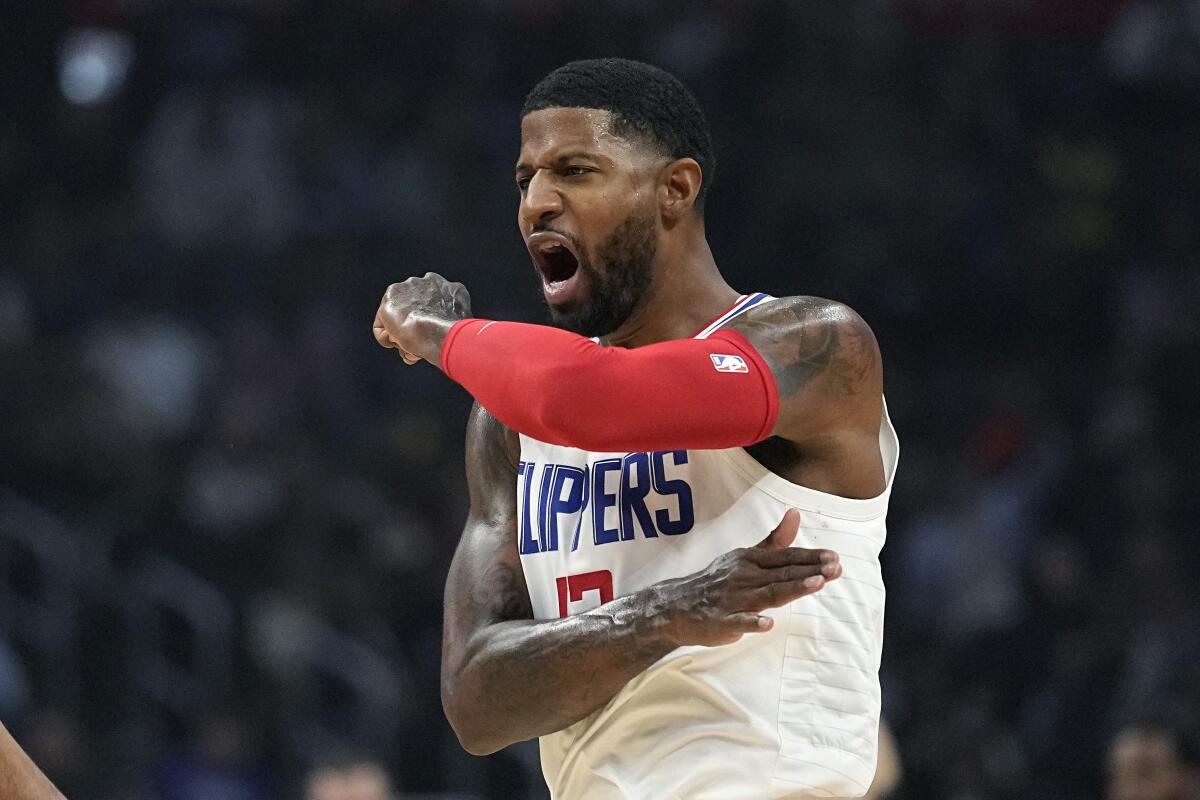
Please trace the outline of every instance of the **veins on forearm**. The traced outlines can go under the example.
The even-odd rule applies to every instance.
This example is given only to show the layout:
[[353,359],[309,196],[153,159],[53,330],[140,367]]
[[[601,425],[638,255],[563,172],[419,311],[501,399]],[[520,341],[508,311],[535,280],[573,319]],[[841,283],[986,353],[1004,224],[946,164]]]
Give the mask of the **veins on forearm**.
[[[606,704],[626,683],[675,647],[660,637],[645,634],[636,621],[645,616],[636,595],[617,600],[585,614],[549,621],[519,621],[497,625],[490,648],[491,654],[479,664],[489,695],[496,701],[492,710],[505,716],[513,727],[509,734],[526,738],[559,730],[579,720]],[[541,687],[535,696],[530,695],[529,686]]]

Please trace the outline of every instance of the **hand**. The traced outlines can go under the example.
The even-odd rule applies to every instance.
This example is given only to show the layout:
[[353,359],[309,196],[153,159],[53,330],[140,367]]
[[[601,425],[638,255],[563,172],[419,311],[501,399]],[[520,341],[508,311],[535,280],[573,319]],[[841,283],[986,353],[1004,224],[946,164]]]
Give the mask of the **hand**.
[[471,315],[469,291],[460,283],[453,283],[434,273],[427,272],[423,278],[411,277],[400,283],[391,284],[385,293],[374,320],[373,333],[381,346],[398,349],[406,364],[413,364],[422,359],[438,365],[442,341],[454,323]]
[[677,645],[720,645],[735,642],[745,634],[770,630],[774,620],[756,613],[766,608],[782,606],[798,598],[817,592],[829,581],[839,578],[843,570],[834,551],[790,547],[799,530],[800,514],[796,509],[789,509],[778,526],[757,546],[735,550],[717,558],[705,569],[692,575],[659,584],[669,608],[666,635]]

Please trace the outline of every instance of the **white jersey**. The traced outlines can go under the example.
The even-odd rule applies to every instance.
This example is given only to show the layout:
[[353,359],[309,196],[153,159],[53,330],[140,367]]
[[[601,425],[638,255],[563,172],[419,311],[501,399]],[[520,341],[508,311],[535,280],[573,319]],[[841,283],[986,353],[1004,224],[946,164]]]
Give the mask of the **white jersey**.
[[[885,409],[878,434],[888,487],[874,499],[846,499],[793,484],[765,469],[743,449],[600,453],[552,445],[522,435],[518,486],[519,552],[536,619],[549,619],[587,611],[615,597],[703,569],[720,554],[760,542],[793,506],[802,512],[796,546],[837,550],[845,573],[819,592],[767,612],[776,622],[770,632],[747,634],[734,644],[718,647],[689,646],[676,649],[629,682],[602,708],[564,730],[540,738],[542,765],[552,795],[561,800],[746,800],[762,798],[858,797],[866,792],[875,774],[880,701],[878,674],[882,647],[884,592],[878,557],[885,540],[885,519],[899,445]],[[703,337],[768,296],[751,294],[698,335]]]

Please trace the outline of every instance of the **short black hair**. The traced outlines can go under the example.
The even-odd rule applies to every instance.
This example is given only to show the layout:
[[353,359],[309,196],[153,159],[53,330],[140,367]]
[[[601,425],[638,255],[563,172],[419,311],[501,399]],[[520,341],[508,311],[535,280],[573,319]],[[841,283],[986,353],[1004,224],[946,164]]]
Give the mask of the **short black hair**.
[[614,133],[626,139],[640,138],[671,159],[691,157],[702,167],[702,183],[697,195],[695,207],[700,214],[715,172],[716,163],[710,133],[703,113],[697,101],[679,79],[667,72],[650,64],[622,58],[603,58],[574,61],[556,69],[541,80],[526,97],[521,113],[522,118],[532,112],[548,108],[565,107],[591,108],[609,111],[612,116]]

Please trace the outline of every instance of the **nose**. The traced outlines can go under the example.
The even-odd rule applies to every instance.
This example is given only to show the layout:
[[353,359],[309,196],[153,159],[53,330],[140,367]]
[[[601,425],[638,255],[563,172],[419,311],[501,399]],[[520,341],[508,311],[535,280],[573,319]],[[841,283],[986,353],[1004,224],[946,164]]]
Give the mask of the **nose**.
[[528,225],[551,220],[562,213],[562,198],[554,183],[552,175],[547,174],[547,170],[538,170],[532,176],[522,199],[520,210],[521,220]]

